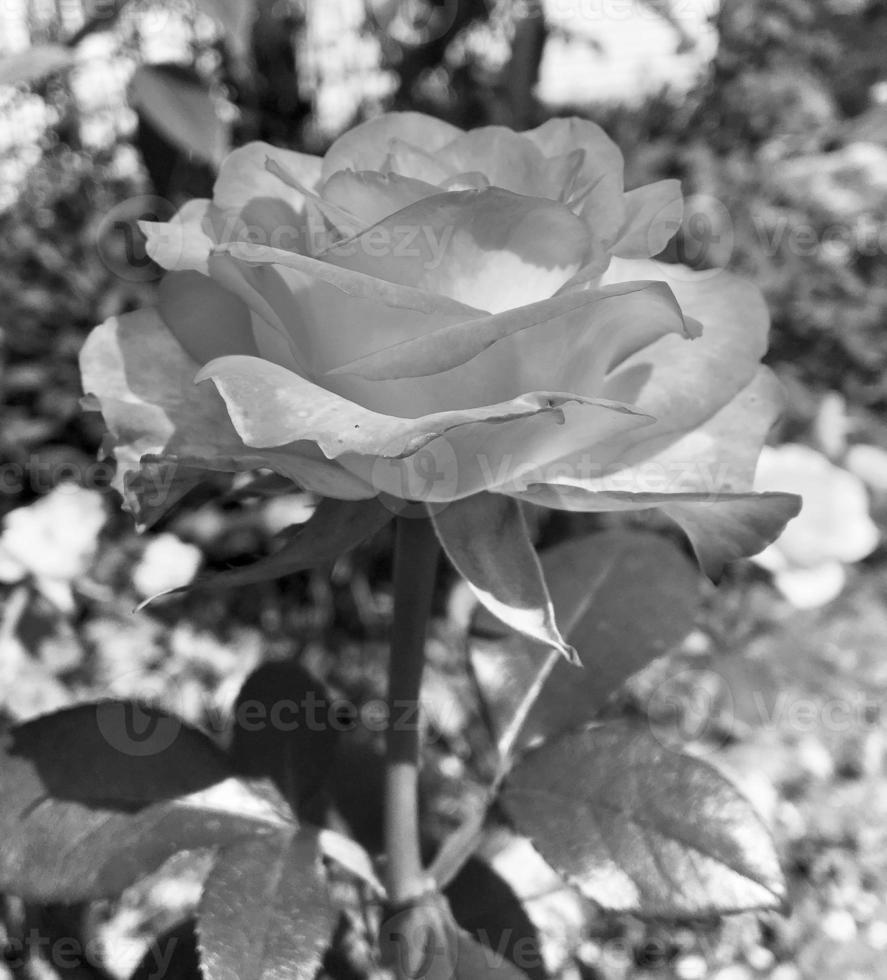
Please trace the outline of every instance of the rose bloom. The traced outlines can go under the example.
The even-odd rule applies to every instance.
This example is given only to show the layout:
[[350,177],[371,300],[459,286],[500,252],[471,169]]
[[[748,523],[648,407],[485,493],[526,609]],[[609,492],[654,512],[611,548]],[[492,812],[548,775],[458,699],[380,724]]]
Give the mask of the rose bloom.
[[149,253],[166,271],[155,307],[112,318],[94,330],[82,352],[82,374],[90,405],[103,413],[118,463],[118,484],[137,516],[147,521],[208,471],[270,469],[322,497],[361,501],[379,495],[440,505],[494,496],[576,511],[636,510],[657,506],[684,528],[705,567],[716,573],[725,561],[762,549],[798,509],[791,495],[751,493],[757,455],[779,407],[777,384],[759,362],[767,346],[768,314],[757,288],[723,271],[698,272],[653,261],[680,225],[681,197],[678,181],[666,180],[625,192],[622,154],[599,127],[582,119],[554,119],[525,134],[491,126],[467,132],[420,113],[392,113],[371,120],[342,135],[322,158],[255,142],[233,151],[222,165],[211,200],[192,200],[167,224],[143,223]]

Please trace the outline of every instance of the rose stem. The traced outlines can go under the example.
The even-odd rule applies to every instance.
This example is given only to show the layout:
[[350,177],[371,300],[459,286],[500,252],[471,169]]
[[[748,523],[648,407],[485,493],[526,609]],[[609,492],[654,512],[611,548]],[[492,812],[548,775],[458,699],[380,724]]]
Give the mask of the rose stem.
[[394,612],[388,682],[389,726],[387,730],[384,828],[387,859],[387,883],[389,899],[394,906],[405,905],[428,891],[429,879],[423,870],[420,847],[417,798],[419,751],[418,703],[424,663],[425,634],[430,611],[439,551],[436,535],[429,519],[400,516],[396,519],[396,538],[394,564]]

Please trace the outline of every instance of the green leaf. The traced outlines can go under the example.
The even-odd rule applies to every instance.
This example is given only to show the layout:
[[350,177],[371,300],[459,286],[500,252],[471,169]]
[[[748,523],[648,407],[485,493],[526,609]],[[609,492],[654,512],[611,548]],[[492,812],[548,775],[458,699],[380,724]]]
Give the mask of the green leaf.
[[51,73],[69,68],[74,62],[75,58],[72,50],[63,46],[54,44],[44,44],[35,46],[13,54],[0,58],[0,85],[30,84],[40,81]]
[[606,531],[571,541],[541,553],[541,562],[557,618],[568,641],[575,645],[585,670],[578,671],[563,663],[546,664],[540,646],[520,636],[504,636],[494,618],[483,613],[476,618],[474,633],[488,638],[473,639],[469,655],[497,738],[501,740],[513,723],[528,690],[541,679],[540,671],[551,670],[534,707],[530,711],[517,743],[524,746],[534,739],[550,736],[590,721],[626,679],[679,642],[692,628],[700,596],[700,577],[690,561],[667,539],[647,531]]
[[[459,924],[475,937],[523,970],[535,980],[545,980],[548,976],[539,928],[530,912],[538,914],[557,876],[538,855],[534,855],[539,865],[545,865],[550,877],[543,881],[531,874],[525,874],[522,860],[515,861],[513,853],[500,856],[508,845],[497,846],[494,842],[517,839],[508,831],[498,827],[480,841],[479,849],[446,887],[446,894]],[[520,886],[505,877],[505,867],[512,869],[520,867]],[[560,891],[573,893],[569,886],[561,882],[555,885]],[[517,893],[522,886],[526,901]],[[559,915],[563,906],[557,905]]]
[[130,83],[129,97],[132,107],[144,113],[150,121],[175,147],[217,168],[229,148],[230,133],[228,125],[220,118],[214,101],[209,91],[196,76],[174,65],[144,65],[137,68]]
[[648,730],[620,722],[565,736],[530,753],[513,771],[499,799],[519,831],[529,837],[545,859],[588,898],[609,909],[645,916],[698,916],[761,908],[779,908],[784,898],[784,883],[772,839],[750,803],[712,765],[664,747]]
[[[575,650],[565,642],[558,630],[553,607],[539,561],[527,531],[520,504],[506,496],[481,493],[449,504],[432,515],[432,521],[445,552],[482,604],[503,622],[524,635],[558,651],[572,664],[578,663]],[[537,647],[537,661],[544,656]]]
[[328,691],[296,662],[273,662],[261,665],[246,679],[239,692],[234,710],[234,724],[230,752],[233,765],[241,775],[251,777],[270,777],[294,810],[301,804],[309,803],[322,786],[332,765],[339,733],[333,716],[332,699]]
[[151,596],[139,605],[139,609],[161,597],[195,589],[238,587],[275,579],[324,564],[331,563],[385,526],[394,516],[393,506],[385,506],[376,498],[358,501],[345,501],[324,497],[306,523],[286,530],[276,537],[284,543],[271,555],[245,566],[199,577],[188,586],[177,588]]
[[0,740],[0,888],[34,901],[82,901],[116,894],[180,850],[222,844],[289,826],[292,817],[280,797],[269,788],[238,781],[223,755],[206,735],[164,712],[132,702],[104,701],[66,709],[13,728]]
[[222,850],[208,878],[198,912],[198,933],[205,980],[314,980],[339,915],[332,903],[322,874],[316,832],[291,830],[269,837],[241,842]]

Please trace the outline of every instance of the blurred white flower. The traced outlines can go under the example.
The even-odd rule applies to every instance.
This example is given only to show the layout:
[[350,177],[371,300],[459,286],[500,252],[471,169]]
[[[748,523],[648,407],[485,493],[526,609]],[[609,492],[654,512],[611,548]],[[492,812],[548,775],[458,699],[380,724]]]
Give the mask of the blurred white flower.
[[95,557],[99,534],[106,520],[106,512],[102,495],[97,491],[66,483],[56,487],[48,494],[29,505],[15,509],[4,520],[4,529],[0,539],[0,582],[13,583],[31,577],[39,590],[52,602],[65,612],[73,609],[72,585],[87,572]]
[[882,494],[887,493],[887,450],[875,445],[855,444],[848,449],[845,460],[845,464],[848,470],[862,480],[875,494]]
[[150,539],[144,551],[142,557],[133,574],[133,583],[136,590],[142,597],[147,598],[169,590],[189,585],[195,577],[202,561],[202,553],[195,545],[184,542],[172,533],[161,533]]
[[317,498],[311,494],[303,493],[278,494],[268,500],[262,511],[262,524],[269,534],[274,535],[293,525],[305,523],[309,519],[316,508]]
[[755,478],[755,489],[759,491],[788,491],[802,495],[803,505],[800,514],[790,521],[780,537],[752,560],[773,573],[775,584],[790,602],[800,608],[812,608],[829,602],[841,592],[846,580],[845,565],[861,560],[874,550],[879,540],[879,530],[870,517],[867,491],[859,477],[833,464],[822,454],[804,444],[786,444],[776,448],[765,447],[760,457]]
[[852,424],[847,414],[846,401],[839,392],[828,392],[821,401],[813,426],[812,434],[815,444],[829,457],[833,459],[840,458],[845,453],[847,445],[847,437],[852,428]]

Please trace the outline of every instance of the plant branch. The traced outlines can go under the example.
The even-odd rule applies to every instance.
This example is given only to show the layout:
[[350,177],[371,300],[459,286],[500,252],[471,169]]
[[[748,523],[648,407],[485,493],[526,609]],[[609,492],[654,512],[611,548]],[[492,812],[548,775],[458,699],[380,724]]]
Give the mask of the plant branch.
[[527,719],[553,669],[562,658],[560,651],[552,649],[547,655],[534,681],[516,708],[506,729],[497,744],[499,758],[495,774],[483,797],[481,804],[475,813],[469,816],[443,844],[434,859],[429,871],[439,888],[443,888],[450,883],[477,847],[486,819],[487,810],[496,798],[503,782],[513,763],[514,750]]
[[388,684],[389,727],[387,732],[385,798],[385,839],[387,859],[387,884],[390,900],[395,907],[407,904],[429,890],[430,880],[422,868],[417,800],[419,749],[418,705],[424,662],[425,633],[430,612],[439,548],[430,519],[401,516],[397,518],[394,574],[394,611]]

